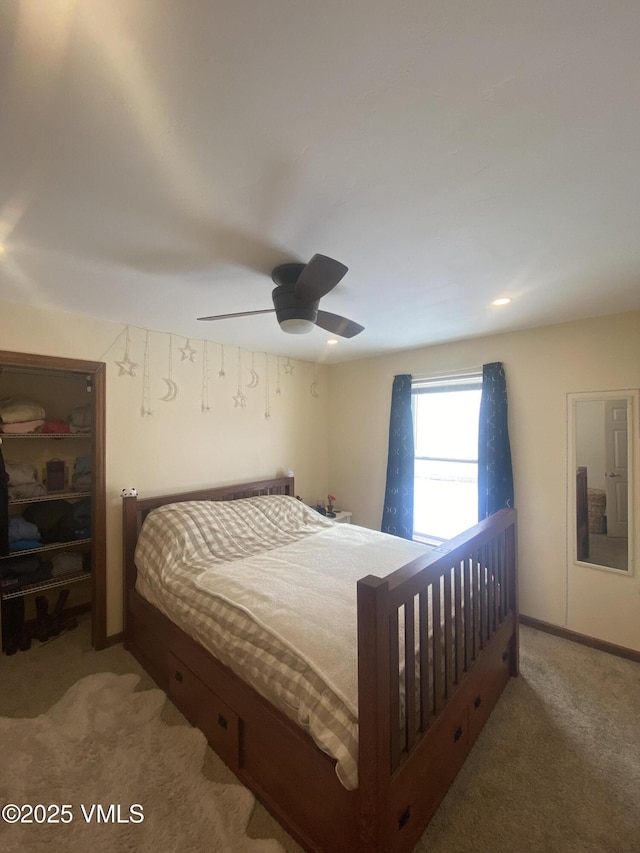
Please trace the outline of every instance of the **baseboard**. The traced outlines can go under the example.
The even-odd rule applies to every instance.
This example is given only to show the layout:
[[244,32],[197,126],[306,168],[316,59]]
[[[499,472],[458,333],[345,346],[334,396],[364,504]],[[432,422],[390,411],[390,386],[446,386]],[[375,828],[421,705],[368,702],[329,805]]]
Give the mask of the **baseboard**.
[[520,614],[519,619],[520,624],[548,633],[558,636],[564,639],[584,645],[602,651],[640,663],[640,652],[566,629],[566,628],[548,623]]
[[124,632],[120,632],[117,634],[111,635],[106,638],[105,647],[113,646],[123,642],[124,638]]

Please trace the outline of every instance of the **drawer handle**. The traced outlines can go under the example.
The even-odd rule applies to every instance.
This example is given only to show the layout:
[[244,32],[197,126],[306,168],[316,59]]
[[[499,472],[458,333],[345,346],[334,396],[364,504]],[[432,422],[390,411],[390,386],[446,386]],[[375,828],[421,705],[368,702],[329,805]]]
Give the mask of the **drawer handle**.
[[463,733],[463,731],[462,726],[459,726],[455,732],[454,737],[454,741],[457,742],[462,737]]
[[401,830],[409,821],[411,816],[410,811],[410,806],[400,815],[398,822],[398,829]]
[[482,700],[481,696],[477,696],[474,701],[474,708],[477,709],[479,708],[482,702]]
[[176,671],[175,674],[175,680],[182,684],[183,681],[183,676],[181,672],[180,671]]
[[228,722],[226,718],[221,714],[219,714],[218,717],[217,721],[219,726],[226,730],[228,729]]

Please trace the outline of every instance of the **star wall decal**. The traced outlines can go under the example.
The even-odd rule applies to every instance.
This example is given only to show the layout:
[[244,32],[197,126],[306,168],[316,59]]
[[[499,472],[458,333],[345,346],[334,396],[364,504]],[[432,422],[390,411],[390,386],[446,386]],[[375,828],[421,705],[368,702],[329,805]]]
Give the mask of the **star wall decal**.
[[128,375],[135,377],[136,375],[135,370],[139,365],[131,360],[127,352],[126,351],[121,361],[115,361],[119,368],[119,376]]
[[131,360],[129,356],[130,336],[129,326],[126,326],[124,331],[125,335],[125,343],[123,356],[122,360],[114,362],[119,366],[119,376],[128,375],[135,377],[135,370],[139,365]]
[[190,344],[190,339],[187,339],[184,347],[178,348],[182,355],[181,357],[181,361],[188,360],[195,363],[195,357],[197,353],[197,350],[193,349]]

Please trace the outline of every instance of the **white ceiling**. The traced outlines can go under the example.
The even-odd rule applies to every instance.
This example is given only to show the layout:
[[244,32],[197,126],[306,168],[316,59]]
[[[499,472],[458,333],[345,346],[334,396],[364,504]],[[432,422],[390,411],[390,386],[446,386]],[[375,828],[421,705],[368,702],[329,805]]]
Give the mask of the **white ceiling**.
[[[0,296],[176,334],[311,360],[344,360],[390,350],[640,308],[640,4],[632,0],[482,0],[183,0],[3,0],[1,12],[0,243]],[[337,258],[351,268],[340,284],[322,300],[321,307],[365,325],[364,333],[329,349],[319,328],[304,336],[284,335],[271,315],[204,323],[197,316],[271,308],[271,267],[286,260],[307,261],[316,251]],[[490,301],[505,294],[512,304],[497,310]]]

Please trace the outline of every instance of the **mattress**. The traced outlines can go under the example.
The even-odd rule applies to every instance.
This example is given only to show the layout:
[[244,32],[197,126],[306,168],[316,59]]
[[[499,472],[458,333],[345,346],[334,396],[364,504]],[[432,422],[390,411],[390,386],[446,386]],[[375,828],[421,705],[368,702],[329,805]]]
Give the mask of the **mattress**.
[[428,550],[425,546],[353,525],[336,524],[289,496],[266,496],[227,502],[185,502],[163,506],[149,513],[140,531],[135,558],[138,569],[137,591],[310,734],[318,746],[335,759],[337,776],[347,789],[357,788],[357,580],[367,575],[385,576]]

